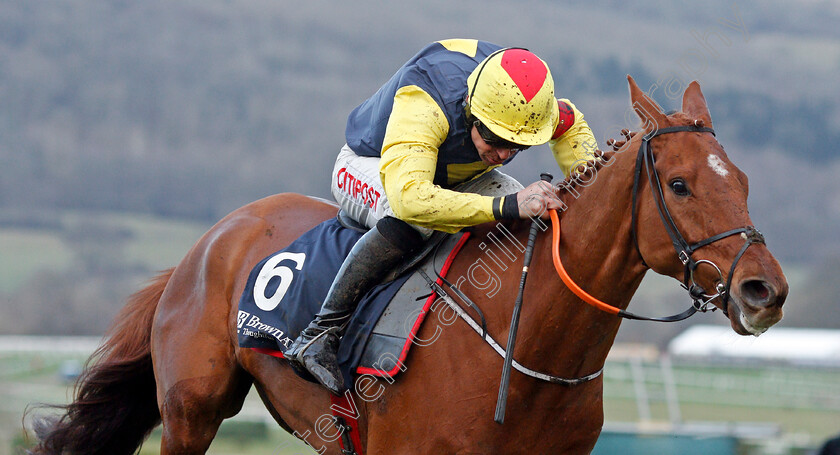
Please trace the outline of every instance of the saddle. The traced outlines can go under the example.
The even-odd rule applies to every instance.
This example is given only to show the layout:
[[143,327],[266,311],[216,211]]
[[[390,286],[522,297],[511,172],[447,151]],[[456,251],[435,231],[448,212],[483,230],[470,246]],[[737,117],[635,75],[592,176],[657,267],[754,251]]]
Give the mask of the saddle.
[[[287,247],[267,257],[253,268],[239,302],[237,328],[239,346],[281,358],[285,350],[314,317],[346,255],[366,229],[340,212],[337,217],[323,222],[303,235]],[[403,363],[426,314],[438,297],[430,288],[429,277],[443,276],[455,255],[469,235],[437,232],[426,242],[424,247],[362,298],[342,338],[338,354],[339,365],[350,388],[356,376],[362,374],[393,377],[405,368]]]

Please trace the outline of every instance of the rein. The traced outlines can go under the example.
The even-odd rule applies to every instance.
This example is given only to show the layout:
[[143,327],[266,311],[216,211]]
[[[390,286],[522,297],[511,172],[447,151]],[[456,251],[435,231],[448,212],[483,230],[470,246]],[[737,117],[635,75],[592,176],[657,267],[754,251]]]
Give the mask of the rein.
[[[636,227],[638,219],[637,210],[638,191],[640,186],[642,165],[644,165],[648,181],[658,212],[680,260],[685,267],[682,287],[688,291],[693,303],[685,312],[665,317],[649,317],[636,315],[601,301],[587,293],[574,282],[565,270],[559,255],[560,224],[556,209],[550,212],[553,230],[552,254],[555,267],[561,279],[571,291],[585,302],[603,311],[628,319],[662,322],[676,322],[687,318],[697,312],[715,311],[715,307],[709,308],[710,303],[717,298],[721,298],[721,308],[723,313],[728,316],[728,303],[730,296],[730,287],[736,266],[750,245],[757,243],[765,244],[764,236],[752,226],[733,229],[707,238],[693,244],[687,242],[679,230],[666,204],[650,141],[659,135],[680,132],[707,132],[714,135],[714,129],[702,126],[702,122],[696,120],[695,125],[674,126],[655,130],[644,136],[637,155],[632,196],[632,238],[643,264],[647,267],[639,247]],[[691,255],[702,247],[739,233],[745,242],[735,257],[725,281],[720,268],[713,262],[705,259],[695,260]],[[708,296],[705,290],[694,281],[694,273],[698,266],[704,263],[714,267],[720,278],[715,287],[716,293]]]

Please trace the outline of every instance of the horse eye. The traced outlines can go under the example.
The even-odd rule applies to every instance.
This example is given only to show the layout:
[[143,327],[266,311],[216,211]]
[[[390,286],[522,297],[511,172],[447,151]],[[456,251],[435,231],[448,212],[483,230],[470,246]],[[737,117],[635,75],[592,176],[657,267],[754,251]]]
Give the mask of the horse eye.
[[669,183],[670,187],[675,194],[679,196],[687,196],[691,194],[686,183],[682,178],[676,178]]

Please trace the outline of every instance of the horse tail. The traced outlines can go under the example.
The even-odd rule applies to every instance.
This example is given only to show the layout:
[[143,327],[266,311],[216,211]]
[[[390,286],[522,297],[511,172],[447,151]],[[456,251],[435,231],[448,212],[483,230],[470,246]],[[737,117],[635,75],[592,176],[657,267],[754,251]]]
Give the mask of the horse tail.
[[131,455],[162,420],[157,404],[155,380],[151,354],[151,329],[157,305],[174,269],[169,269],[154,278],[148,286],[131,296],[106,333],[104,342],[91,356],[76,384],[72,403],[65,406],[54,406],[64,412],[59,416],[36,418],[33,425],[40,443],[29,453],[35,455],[89,454]]

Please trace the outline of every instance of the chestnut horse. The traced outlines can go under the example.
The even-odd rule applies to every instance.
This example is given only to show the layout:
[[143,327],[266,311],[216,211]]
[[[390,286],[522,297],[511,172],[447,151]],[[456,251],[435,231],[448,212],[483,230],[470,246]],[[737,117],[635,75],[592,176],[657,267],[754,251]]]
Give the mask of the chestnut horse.
[[[295,194],[280,194],[254,202],[229,214],[204,235],[176,268],[167,271],[130,299],[80,379],[75,398],[61,418],[40,420],[38,454],[132,454],[156,425],[163,423],[161,454],[202,454],[208,449],[222,420],[238,413],[252,384],[279,425],[324,453],[342,453],[334,432],[315,425],[331,408],[330,394],[318,385],[298,378],[285,361],[237,346],[237,304],[252,266],[321,222],[335,216],[337,209],[332,203]],[[601,377],[572,386],[550,383],[513,371],[504,424],[493,422],[503,359],[462,320],[453,320],[446,305],[432,308],[416,337],[434,342],[412,348],[400,377],[369,380],[350,397],[359,417],[360,451],[366,454],[589,453],[597,441],[603,422]],[[633,134],[625,146],[564,182],[560,253],[573,280],[602,301],[624,310],[648,269],[683,281],[685,271],[656,203],[663,201],[675,228],[691,243],[752,224],[747,209],[748,179],[729,159],[712,133],[681,130],[650,139],[662,199],[646,183],[634,190],[635,151],[643,145],[644,134]],[[583,303],[558,277],[552,262],[552,235],[546,231],[537,237],[522,307],[514,356],[519,364],[556,377],[580,378],[602,369],[622,319]],[[740,335],[759,334],[780,320],[788,287],[781,268],[762,241],[744,246],[744,234],[726,236],[698,249],[693,258],[711,265],[697,267],[692,279],[705,289],[728,288],[728,316],[732,329]],[[690,125],[713,126],[706,102],[696,81],[685,89],[681,111],[667,116],[628,76],[632,104],[643,123],[643,132]],[[501,284],[496,294],[462,283],[461,288],[485,314],[488,333],[496,340],[507,339],[523,258],[497,273]],[[449,277],[466,276],[468,267],[487,254],[483,241],[468,241],[450,267]],[[522,219],[505,225],[524,245],[531,222]],[[492,223],[474,228],[472,238],[483,238],[498,226]]]

